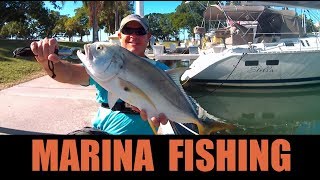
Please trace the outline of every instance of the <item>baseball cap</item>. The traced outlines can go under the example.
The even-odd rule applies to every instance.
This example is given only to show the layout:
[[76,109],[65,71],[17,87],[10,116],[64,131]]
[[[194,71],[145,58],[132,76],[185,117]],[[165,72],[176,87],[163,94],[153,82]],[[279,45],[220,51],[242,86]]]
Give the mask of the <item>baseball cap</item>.
[[149,24],[146,18],[144,18],[136,14],[133,14],[129,15],[122,19],[121,24],[120,22],[120,26],[119,33],[125,25],[129,22],[132,21],[136,21],[140,23],[144,29],[148,32],[149,26]]

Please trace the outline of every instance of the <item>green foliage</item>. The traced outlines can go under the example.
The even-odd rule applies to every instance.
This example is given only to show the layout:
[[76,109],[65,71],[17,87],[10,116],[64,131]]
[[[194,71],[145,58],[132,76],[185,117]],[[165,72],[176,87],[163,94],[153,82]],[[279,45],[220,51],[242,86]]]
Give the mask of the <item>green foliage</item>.
[[203,21],[203,14],[206,8],[210,5],[216,4],[219,2],[217,1],[191,1],[188,3],[184,3],[184,2],[176,8],[176,12],[171,18],[174,27],[178,29],[186,29],[189,35],[194,36],[193,29],[194,27],[198,26],[202,27],[204,26]]
[[58,34],[63,34],[65,31],[66,27],[65,25],[68,19],[68,17],[64,15],[62,16],[60,16],[60,17],[56,23],[56,24],[52,31],[54,35],[55,33],[55,35]]
[[311,19],[306,19],[306,32],[309,33],[314,32],[318,32],[319,30],[314,24],[313,20]]
[[172,37],[178,38],[180,30],[186,29],[189,35],[192,36],[194,35],[193,30],[194,27],[203,25],[201,23],[203,20],[203,13],[206,7],[210,4],[216,4],[218,1],[191,1],[186,4],[184,0],[176,9],[176,12],[172,13],[163,14],[157,13],[152,13],[145,16],[149,19],[150,26],[151,32],[155,37],[159,39],[168,40]]
[[91,26],[93,29],[93,41],[97,41],[98,39],[98,28],[102,29],[103,27],[105,28],[104,32],[111,33],[115,33],[115,31],[119,29],[120,19],[121,19],[125,16],[132,13],[133,11],[133,1],[83,1],[84,5],[84,6],[88,11],[90,28]]
[[[22,82],[26,81],[35,76],[44,75],[42,68],[38,62],[32,57],[19,57],[13,58],[13,51],[18,48],[23,47],[28,47],[32,41],[20,40],[0,40],[0,90],[6,87]],[[78,47],[82,48],[85,43],[75,42],[59,42],[59,48],[66,47]]]
[[[315,26],[313,21],[312,19],[308,19],[308,17],[306,17],[306,33],[317,32],[320,30]],[[304,15],[300,15],[298,16],[297,14],[295,15],[299,17],[301,22],[302,22],[303,16]]]
[[[40,2],[36,1],[4,1],[0,2],[0,3],[0,17],[2,17],[0,21],[0,30],[5,25],[10,22],[14,22],[15,21],[20,23],[23,24],[24,31],[20,31],[19,37],[20,36],[26,38],[28,37],[35,32],[33,27],[37,27],[36,32],[40,32],[47,27],[41,23],[48,22],[48,11],[44,8],[44,4],[41,0]],[[43,19],[47,19],[44,22]]]
[[24,34],[24,32],[27,28],[20,22],[14,21],[12,21],[6,24],[1,28],[0,35],[2,37],[8,38],[14,36],[18,36],[22,34]]
[[122,18],[132,13],[133,13],[133,1],[110,1],[106,2],[106,0],[104,4],[103,2],[103,7],[99,15],[99,23],[101,28],[101,26],[105,27],[105,32],[113,34],[114,33],[118,30],[120,26],[120,22]]
[[145,16],[145,18],[147,18],[149,23],[150,29],[149,29],[152,34],[152,35],[156,37],[156,39],[163,38],[162,36],[166,36],[162,33],[162,29],[163,29],[160,24],[161,19],[165,18],[164,17],[164,15],[159,13],[152,13]]

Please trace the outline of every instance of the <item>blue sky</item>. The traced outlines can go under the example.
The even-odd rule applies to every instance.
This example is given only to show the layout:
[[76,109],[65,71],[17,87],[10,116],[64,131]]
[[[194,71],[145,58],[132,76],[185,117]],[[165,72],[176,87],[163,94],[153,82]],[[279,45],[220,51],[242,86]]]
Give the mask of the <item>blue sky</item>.
[[146,15],[152,13],[168,13],[175,12],[176,7],[180,5],[182,1],[144,1],[144,14]]
[[[169,13],[174,12],[177,6],[181,4],[182,1],[144,1],[144,14],[146,15],[150,13]],[[71,17],[75,15],[74,10],[82,6],[82,1],[77,1],[76,3],[73,1],[65,1],[65,3],[62,9],[61,10],[57,10],[55,11],[60,11],[60,14],[63,15],[68,15]],[[46,4],[49,9],[53,9],[53,6],[49,2],[46,2]]]

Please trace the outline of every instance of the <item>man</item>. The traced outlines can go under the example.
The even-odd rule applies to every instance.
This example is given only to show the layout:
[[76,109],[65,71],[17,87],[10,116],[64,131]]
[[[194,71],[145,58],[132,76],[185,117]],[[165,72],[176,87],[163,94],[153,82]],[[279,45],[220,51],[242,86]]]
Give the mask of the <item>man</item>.
[[[54,52],[58,47],[57,40],[45,38],[45,39],[31,43],[31,49],[35,55],[36,60],[39,62],[50,76],[57,81],[64,83],[77,84],[85,86],[91,85],[95,85],[97,92],[96,101],[102,104],[98,110],[92,122],[95,129],[101,130],[109,134],[116,135],[131,135],[140,134],[149,135],[154,133],[147,120],[146,111],[137,109],[137,108],[128,106],[125,102],[118,100],[114,108],[110,109],[107,102],[108,96],[108,92],[92,79],[87,73],[84,66],[81,64],[73,64],[61,61],[59,57]],[[146,58],[145,53],[151,34],[149,31],[149,26],[147,20],[137,15],[133,14],[124,18],[121,22],[118,36],[120,41],[120,45],[138,56]],[[158,127],[160,123],[165,124],[168,122],[164,114],[160,114],[159,117],[152,117],[151,120],[154,126]],[[155,61],[153,61],[154,64],[164,70],[169,68],[165,65]],[[53,61],[54,72],[49,69],[53,69],[48,61]]]

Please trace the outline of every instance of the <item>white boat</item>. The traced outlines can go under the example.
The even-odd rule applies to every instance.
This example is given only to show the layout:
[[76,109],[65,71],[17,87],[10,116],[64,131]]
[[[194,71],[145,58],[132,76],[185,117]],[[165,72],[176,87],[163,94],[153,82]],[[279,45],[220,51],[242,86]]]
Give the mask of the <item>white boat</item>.
[[205,10],[204,15],[204,19],[212,21],[228,21],[232,23],[233,27],[218,28],[212,34],[223,39],[224,44],[217,44],[209,46],[209,48],[201,50],[198,58],[191,64],[189,69],[181,76],[181,80],[190,83],[209,85],[234,86],[259,87],[264,86],[284,86],[320,83],[320,59],[320,42],[318,36],[307,36],[304,32],[302,25],[302,20],[296,16],[294,11],[286,10],[278,10],[261,6],[224,6],[212,5]]

